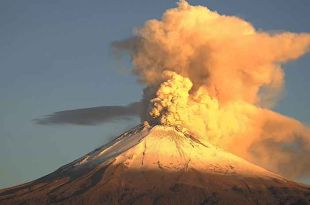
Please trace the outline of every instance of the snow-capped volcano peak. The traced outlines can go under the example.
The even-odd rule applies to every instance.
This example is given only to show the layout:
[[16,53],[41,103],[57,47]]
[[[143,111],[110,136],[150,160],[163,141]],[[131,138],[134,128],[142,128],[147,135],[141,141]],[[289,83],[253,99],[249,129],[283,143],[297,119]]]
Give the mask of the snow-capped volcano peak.
[[141,139],[139,143],[135,146],[116,157],[114,163],[121,163],[130,169],[141,170],[162,170],[170,172],[177,172],[183,170],[196,169],[202,172],[210,173],[227,174],[261,175],[262,176],[277,177],[276,175],[264,169],[254,165],[238,157],[210,144],[203,143],[194,137],[185,133],[178,131],[174,127],[161,126],[157,125],[150,130],[147,136]]

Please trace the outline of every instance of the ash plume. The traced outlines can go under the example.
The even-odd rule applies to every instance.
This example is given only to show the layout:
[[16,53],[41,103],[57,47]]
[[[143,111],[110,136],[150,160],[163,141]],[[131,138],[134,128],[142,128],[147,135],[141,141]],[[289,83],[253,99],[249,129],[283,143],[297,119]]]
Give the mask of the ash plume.
[[191,6],[186,1],[181,0],[176,8],[170,9],[165,12],[160,20],[150,20],[137,30],[134,37],[113,44],[114,50],[127,52],[131,56],[133,65],[133,72],[146,87],[143,100],[144,112],[142,119],[151,123],[182,127],[188,132],[193,132],[201,139],[212,143],[260,165],[289,177],[310,176],[310,167],[308,158],[310,151],[310,135],[309,128],[296,120],[271,111],[272,106],[276,103],[284,84],[284,73],[281,66],[285,63],[299,58],[310,50],[310,34],[285,32],[275,34],[257,30],[248,22],[236,16],[225,16],[201,6]]
[[42,125],[63,124],[86,125],[96,125],[102,123],[108,122],[115,119],[121,119],[140,115],[141,111],[140,107],[142,107],[140,102],[136,102],[130,104],[126,106],[103,106],[88,108],[60,111],[39,119],[34,119],[34,123]]

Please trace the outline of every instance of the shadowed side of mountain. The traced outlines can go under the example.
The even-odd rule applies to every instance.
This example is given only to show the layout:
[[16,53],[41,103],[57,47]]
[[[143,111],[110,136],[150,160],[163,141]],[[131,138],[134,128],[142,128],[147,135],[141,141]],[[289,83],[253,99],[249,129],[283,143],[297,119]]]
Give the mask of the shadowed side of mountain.
[[105,204],[145,204],[194,204],[266,204],[308,204],[310,197],[310,189],[293,182],[285,182],[271,178],[269,179],[257,177],[251,177],[233,174],[229,175],[203,173],[198,170],[191,169],[191,170],[175,172],[171,173],[164,170],[160,171],[135,171],[131,170],[123,171],[127,168],[122,165],[115,166],[111,164],[107,164],[85,173],[82,177],[71,181],[67,179],[59,179],[47,184],[40,184],[32,185],[27,187],[27,192],[15,192],[11,197],[7,195],[6,199],[0,198],[0,204],[6,205],[17,204],[33,205],[42,204],[52,204],[59,205],[64,204],[81,205],[90,204],[94,205]]

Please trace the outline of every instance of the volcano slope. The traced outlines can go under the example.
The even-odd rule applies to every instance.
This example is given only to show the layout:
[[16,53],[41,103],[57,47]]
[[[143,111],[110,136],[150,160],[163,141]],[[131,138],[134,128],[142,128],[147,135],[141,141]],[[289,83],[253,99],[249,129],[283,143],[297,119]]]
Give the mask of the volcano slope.
[[140,125],[121,135],[109,144],[104,146],[65,166],[46,176],[32,182],[0,191],[0,205],[43,205],[47,204],[64,205],[72,204],[77,205],[122,204],[165,204],[169,205],[178,204],[194,205],[219,204],[296,204],[310,204],[310,187],[293,182],[248,162],[219,148],[201,142],[189,134],[185,134],[171,127],[159,126],[152,127]]

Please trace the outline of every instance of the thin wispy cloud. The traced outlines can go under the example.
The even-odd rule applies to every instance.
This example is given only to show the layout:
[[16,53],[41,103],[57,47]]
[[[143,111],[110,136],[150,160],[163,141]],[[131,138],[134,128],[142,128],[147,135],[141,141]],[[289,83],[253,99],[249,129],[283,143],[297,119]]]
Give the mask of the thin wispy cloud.
[[79,125],[95,125],[117,119],[125,119],[131,117],[138,116],[140,112],[140,102],[136,102],[125,106],[102,106],[87,108],[79,109],[67,110],[56,112],[50,115],[45,116],[41,118],[35,119],[33,120],[36,124],[45,125],[68,124]]

